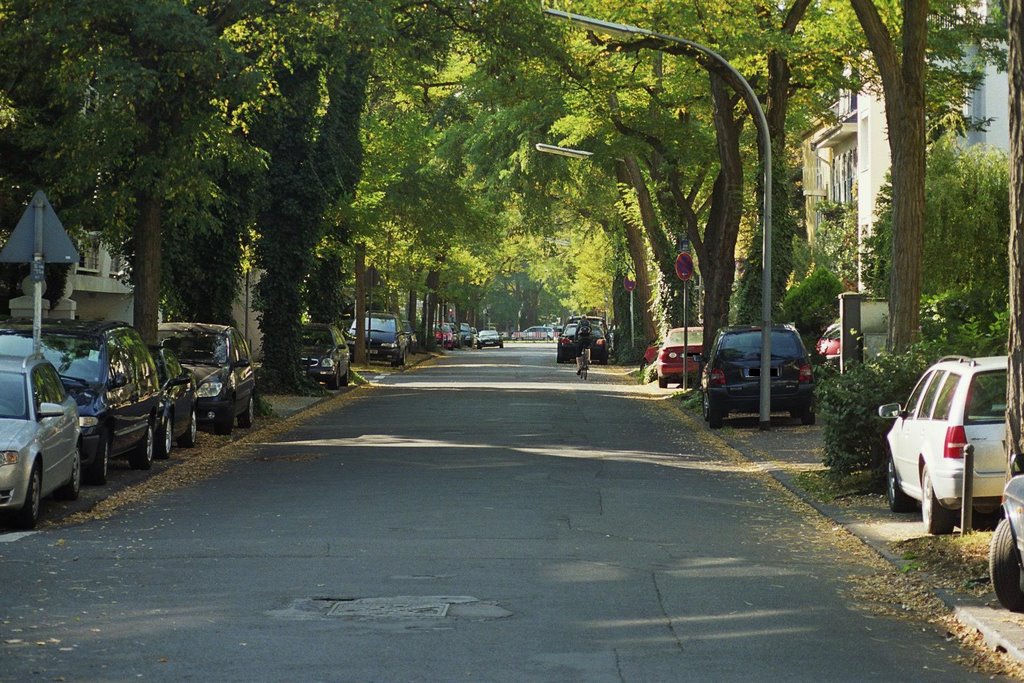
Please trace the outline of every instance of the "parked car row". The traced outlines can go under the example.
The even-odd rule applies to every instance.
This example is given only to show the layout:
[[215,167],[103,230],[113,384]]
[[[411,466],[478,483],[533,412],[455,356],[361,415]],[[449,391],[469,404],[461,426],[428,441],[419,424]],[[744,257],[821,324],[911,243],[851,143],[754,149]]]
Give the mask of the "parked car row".
[[8,512],[19,527],[32,528],[38,519],[40,498],[52,491],[63,497],[75,497],[81,482],[100,485],[107,483],[109,462],[114,457],[126,457],[132,469],[150,469],[154,458],[168,458],[173,446],[194,447],[200,424],[210,424],[217,433],[229,434],[236,419],[243,428],[253,424],[255,383],[247,343],[233,327],[192,323],[164,323],[159,327],[160,345],[149,348],[133,328],[122,322],[45,320],[41,327],[40,356],[33,355],[32,321],[14,320],[0,324],[0,420],[11,420],[0,431],[4,451],[0,464],[0,512]]

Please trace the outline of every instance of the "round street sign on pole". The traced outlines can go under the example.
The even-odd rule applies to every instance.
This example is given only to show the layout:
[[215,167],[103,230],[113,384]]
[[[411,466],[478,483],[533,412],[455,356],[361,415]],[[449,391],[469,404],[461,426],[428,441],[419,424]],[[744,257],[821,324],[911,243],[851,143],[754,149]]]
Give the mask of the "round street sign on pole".
[[627,276],[623,280],[623,286],[627,292],[632,292],[636,286],[636,282]]
[[694,264],[691,255],[686,252],[680,252],[675,261],[675,271],[679,279],[683,281],[687,281],[692,277],[694,270]]

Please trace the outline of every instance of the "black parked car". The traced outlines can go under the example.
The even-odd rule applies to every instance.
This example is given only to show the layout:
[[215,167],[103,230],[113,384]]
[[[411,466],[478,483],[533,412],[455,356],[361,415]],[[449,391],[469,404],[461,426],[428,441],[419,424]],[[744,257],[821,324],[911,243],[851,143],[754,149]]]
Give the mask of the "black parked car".
[[[126,454],[133,469],[150,469],[154,455],[155,435],[163,406],[163,395],[154,358],[137,332],[125,323],[75,320],[53,320],[42,323],[42,353],[56,368],[66,389],[77,401],[81,428],[81,454],[84,479],[93,484],[106,484],[109,458]],[[0,329],[0,354],[29,355],[32,350],[32,322],[22,320],[3,323]]]
[[[556,351],[556,363],[574,362],[579,350],[579,341],[577,333],[578,327],[578,321],[566,324],[559,336]],[[607,365],[609,360],[609,352],[606,335],[601,325],[597,324],[591,324],[591,364]]]
[[[400,366],[405,365],[408,352],[409,339],[399,318],[394,314],[379,312],[372,312],[367,314],[366,321],[366,339],[368,361],[381,360],[390,362],[392,366]],[[349,328],[349,337],[354,339],[356,332],[355,320]]]
[[[704,418],[711,428],[719,428],[730,412],[760,412],[760,377],[762,328],[750,326],[735,326],[720,329],[704,362],[701,380]],[[770,412],[788,411],[794,417],[799,417],[805,425],[815,424],[814,381],[809,357],[797,330],[792,325],[777,325],[771,329],[770,396]]]
[[195,378],[191,371],[183,367],[172,350],[166,347],[154,346],[150,348],[157,365],[159,380],[164,392],[163,411],[157,436],[155,457],[162,459],[169,457],[172,445],[176,441],[179,446],[190,448],[196,446],[198,427],[197,409],[197,388]]
[[255,405],[255,378],[248,345],[240,333],[232,326],[201,323],[172,322],[159,324],[160,345],[172,349],[182,363],[197,377],[197,416],[200,427],[211,426],[216,434],[226,435],[231,434],[236,418],[239,427],[251,427],[254,421]]
[[325,382],[328,388],[333,389],[348,385],[350,357],[346,337],[336,326],[328,324],[305,324],[302,329],[302,362],[308,375],[315,380]]

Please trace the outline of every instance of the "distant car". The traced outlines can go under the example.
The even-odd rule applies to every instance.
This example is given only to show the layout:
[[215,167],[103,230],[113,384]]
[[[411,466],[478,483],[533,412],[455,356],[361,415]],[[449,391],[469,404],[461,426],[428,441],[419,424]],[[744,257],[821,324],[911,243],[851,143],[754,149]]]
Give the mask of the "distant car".
[[[369,312],[366,317],[366,334],[367,356],[369,361],[380,360],[388,362],[393,366],[404,366],[407,358],[409,339],[398,317],[394,314],[382,312]],[[356,333],[356,324],[353,320],[349,329],[349,336],[354,337]]]
[[346,337],[340,329],[333,325],[312,323],[303,325],[301,332],[302,338],[301,360],[308,376],[319,382],[324,382],[329,389],[337,389],[342,386],[347,386],[349,382],[350,353]]
[[[720,329],[706,358],[701,377],[701,389],[704,418],[713,430],[722,427],[724,418],[731,412],[760,413],[760,387],[762,328],[751,326],[733,326]],[[798,332],[792,325],[778,325],[771,328],[770,393],[769,412],[788,411],[791,416],[800,418],[803,424],[812,425],[815,421],[815,386],[809,357]]]
[[841,354],[841,330],[839,321],[829,325],[818,341],[816,348],[819,354],[829,361],[837,361]]
[[491,329],[479,330],[476,337],[476,348],[481,349],[485,346],[491,346],[501,348],[503,348],[503,341],[500,334],[495,330]]
[[472,347],[475,343],[475,338],[474,331],[470,324],[464,322],[459,324],[458,329],[459,341],[459,345]]
[[699,360],[703,347],[703,327],[680,328],[671,328],[657,351],[655,364],[660,388],[667,388],[668,384],[682,382],[684,372],[695,376],[700,367]]
[[410,353],[418,353],[420,350],[420,343],[414,327],[409,320],[402,319],[402,323],[403,327],[409,340],[408,348]]
[[1007,356],[972,358],[955,356],[942,359],[926,370],[904,405],[893,403],[879,407],[879,416],[895,420],[887,436],[890,455],[887,465],[887,493],[890,509],[895,512],[910,512],[920,501],[922,518],[930,534],[949,534],[959,523],[964,473],[964,450],[971,445],[974,453],[973,493],[974,508],[983,514],[999,508],[1007,475],[1006,449]]
[[38,357],[2,356],[0,360],[0,511],[19,528],[30,529],[35,527],[39,519],[41,498],[53,493],[56,498],[71,500],[79,496],[81,469],[79,445],[79,417],[75,400],[66,393],[55,369],[48,361]]
[[523,340],[551,340],[555,339],[555,335],[554,328],[550,326],[532,326],[518,333],[518,339]]
[[440,325],[436,325],[434,330],[435,342],[442,348],[446,350],[454,349],[455,343],[454,333],[450,324],[446,323],[441,323]]
[[[65,388],[78,404],[81,437],[80,454],[85,482],[95,484],[107,483],[109,458],[126,454],[132,469],[151,469],[155,448],[155,437],[164,401],[155,360],[136,330],[121,321],[45,320],[42,325],[42,353],[55,367]],[[32,346],[32,321],[15,321],[0,322],[0,354],[29,356]]]
[[194,375],[181,365],[173,351],[169,348],[157,346],[151,348],[157,367],[159,380],[164,393],[164,405],[156,440],[154,457],[164,459],[168,458],[175,439],[179,446],[189,448],[194,447],[197,441],[198,430],[197,401],[197,387]]
[[197,413],[200,426],[211,426],[216,434],[231,435],[236,420],[239,427],[247,428],[253,425],[255,417],[255,397],[256,383],[248,344],[239,331],[232,326],[190,322],[168,322],[159,324],[158,333],[161,345],[172,349],[182,364],[195,374],[197,382]]
[[[578,323],[570,323],[564,327],[558,339],[556,350],[556,363],[572,362],[577,356],[579,347]],[[604,331],[600,325],[592,325],[591,330],[592,339],[590,348],[591,354],[591,364],[608,365],[609,352]]]

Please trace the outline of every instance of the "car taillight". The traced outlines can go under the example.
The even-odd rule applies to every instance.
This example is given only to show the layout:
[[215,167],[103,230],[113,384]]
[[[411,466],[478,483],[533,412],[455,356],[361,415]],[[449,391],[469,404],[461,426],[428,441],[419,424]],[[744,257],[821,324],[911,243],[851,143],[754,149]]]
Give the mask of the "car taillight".
[[570,339],[566,337],[562,337],[561,339],[560,337],[560,343],[563,345],[567,345],[571,343]]
[[805,364],[800,367],[799,372],[799,383],[811,383],[813,380],[812,368],[809,364]]
[[599,346],[604,346],[604,339],[598,339],[596,343]]
[[719,369],[714,369],[710,371],[709,378],[709,385],[716,386],[722,386],[726,384],[726,378],[723,370]]
[[968,443],[965,430],[962,425],[948,427],[946,433],[943,452],[945,458],[961,459],[964,455],[964,450]]

